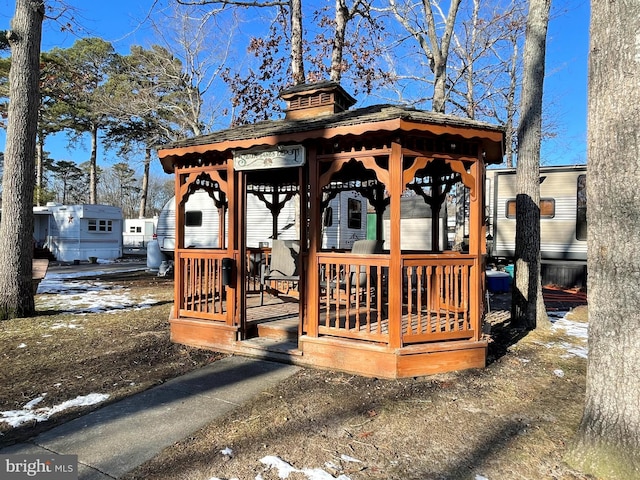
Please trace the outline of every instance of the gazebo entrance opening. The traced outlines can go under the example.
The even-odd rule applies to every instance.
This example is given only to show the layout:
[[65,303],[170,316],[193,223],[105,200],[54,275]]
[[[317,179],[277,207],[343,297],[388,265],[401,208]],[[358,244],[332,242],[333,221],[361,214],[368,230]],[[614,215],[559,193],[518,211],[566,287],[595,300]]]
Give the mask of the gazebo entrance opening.
[[301,207],[300,186],[305,171],[299,167],[293,168],[264,169],[243,171],[239,174],[240,200],[237,213],[244,219],[240,223],[240,257],[245,263],[239,267],[247,274],[240,291],[239,336],[244,348],[264,349],[293,355],[297,353],[297,341],[301,332],[302,305],[300,301],[304,259],[306,255],[306,247],[301,240],[306,236],[302,226],[306,214]]

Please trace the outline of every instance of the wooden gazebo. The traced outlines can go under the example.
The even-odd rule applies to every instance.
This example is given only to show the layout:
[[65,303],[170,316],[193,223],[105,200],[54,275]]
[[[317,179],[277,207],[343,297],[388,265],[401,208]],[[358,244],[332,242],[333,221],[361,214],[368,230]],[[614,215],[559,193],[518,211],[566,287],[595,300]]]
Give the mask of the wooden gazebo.
[[[485,209],[484,200],[485,164],[502,162],[504,129],[481,122],[396,106],[380,105],[350,110],[355,101],[335,82],[295,86],[280,95],[287,102],[285,119],[240,126],[162,146],[157,153],[166,172],[175,174],[176,211],[175,298],[170,320],[172,341],[189,345],[384,378],[398,378],[485,366],[487,342],[482,333],[484,310]],[[259,302],[260,269],[255,267],[256,258],[269,264],[269,248],[247,248],[247,194],[263,198],[275,218],[283,202],[297,196],[299,219],[296,223],[298,250],[291,250],[297,264],[296,275],[270,285],[268,302]],[[346,249],[329,249],[322,246],[323,213],[330,199],[343,191],[356,191],[365,198],[375,224],[370,237],[384,242],[384,249],[364,254]],[[191,194],[200,189],[207,191],[219,208],[218,247],[210,249],[184,248],[184,205]],[[429,223],[430,249],[414,250],[401,243],[402,199],[408,195],[419,196],[431,207],[432,216],[421,221]],[[460,188],[468,202],[460,206],[466,219],[468,241],[463,249],[453,249],[442,241],[441,211]],[[382,216],[386,209],[390,227],[383,239]]]

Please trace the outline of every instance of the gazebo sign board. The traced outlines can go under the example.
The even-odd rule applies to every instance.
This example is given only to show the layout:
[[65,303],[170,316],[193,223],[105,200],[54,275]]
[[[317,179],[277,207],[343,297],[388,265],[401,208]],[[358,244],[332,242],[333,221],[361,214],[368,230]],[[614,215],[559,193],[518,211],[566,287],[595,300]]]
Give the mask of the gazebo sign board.
[[262,149],[255,149],[238,152],[234,152],[234,168],[236,171],[259,170],[298,167],[305,164],[305,148],[301,145],[288,145],[286,146],[280,146],[266,150]]

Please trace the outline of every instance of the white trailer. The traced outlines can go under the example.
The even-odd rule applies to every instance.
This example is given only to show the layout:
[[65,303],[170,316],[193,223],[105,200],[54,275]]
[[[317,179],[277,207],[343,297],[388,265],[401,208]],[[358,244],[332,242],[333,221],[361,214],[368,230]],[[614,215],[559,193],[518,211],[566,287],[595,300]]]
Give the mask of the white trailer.
[[355,241],[367,238],[367,201],[363,196],[356,192],[347,191],[340,193],[331,199],[323,214],[322,241],[322,247],[326,249],[351,249]]
[[[569,286],[573,283],[584,284],[586,277],[587,244],[586,229],[586,165],[540,167],[540,215],[541,253],[543,276],[543,281]],[[488,253],[493,258],[509,262],[515,253],[516,220],[515,216],[516,194],[516,169],[487,169],[486,179],[487,210],[489,242],[490,247]]]
[[44,207],[34,207],[34,242],[36,247],[48,249],[57,261],[68,262],[98,259],[113,260],[122,257],[123,227],[123,216],[120,208],[106,205],[71,205],[49,204]]
[[[402,251],[432,251],[432,214],[431,207],[419,196],[402,197],[401,204],[400,237],[401,247]],[[441,251],[449,248],[448,227],[448,221],[444,204],[439,213],[438,228],[439,233],[438,244],[435,249]],[[386,250],[390,249],[390,210],[388,207],[383,214],[383,234],[384,244],[383,248]]]
[[[345,192],[332,199],[325,211],[323,226],[323,248],[350,248],[355,240],[366,238],[366,218],[367,202],[361,195],[353,192]],[[186,248],[221,248],[218,237],[219,211],[211,197],[203,190],[198,190],[191,195],[185,204],[184,244]],[[254,193],[247,196],[246,246],[252,248],[271,246],[273,237],[272,214],[263,202]],[[156,232],[159,247],[162,253],[172,256],[175,245],[175,197],[166,203],[159,215]],[[295,196],[285,203],[278,216],[277,234],[279,240],[297,240],[299,235],[299,197]]]
[[135,249],[146,248],[146,247],[150,241],[154,240],[156,232],[156,228],[158,217],[156,216],[152,218],[142,218],[124,219],[123,238],[123,248],[128,249]]

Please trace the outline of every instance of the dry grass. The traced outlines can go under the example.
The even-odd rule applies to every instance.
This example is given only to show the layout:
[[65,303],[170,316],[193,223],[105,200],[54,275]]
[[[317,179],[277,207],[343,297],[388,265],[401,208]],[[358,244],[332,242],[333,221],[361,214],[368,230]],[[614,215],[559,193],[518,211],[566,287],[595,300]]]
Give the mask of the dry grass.
[[[305,369],[220,420],[205,427],[127,475],[126,479],[224,479],[255,480],[259,474],[263,480],[277,480],[278,472],[259,461],[267,455],[277,456],[297,469],[322,468],[336,478],[342,474],[353,480],[366,479],[532,479],[582,480],[588,478],[564,465],[562,458],[578,424],[583,406],[586,360],[567,353],[567,344],[580,345],[583,341],[555,329],[544,329],[525,335],[510,328],[503,298],[495,298],[489,364],[485,369],[393,381],[373,379],[332,372]],[[116,314],[73,315],[50,311],[32,319],[19,319],[0,323],[0,352],[1,410],[18,408],[46,391],[46,406],[93,392],[108,393],[112,402],[216,359],[218,355],[169,343],[167,319],[170,307],[171,281],[134,275],[110,280],[125,287],[141,301],[152,294],[160,303],[148,309],[120,311]],[[3,444],[31,435],[44,428],[41,423],[11,430],[1,424]],[[586,322],[586,307],[575,308],[572,320]],[[75,410],[49,421],[49,426],[81,412]],[[298,471],[288,476],[290,480],[309,478]],[[232,448],[233,455],[222,455],[224,448]],[[57,323],[68,327],[54,329]]]
[[[46,393],[38,407],[51,407],[73,398],[91,393],[109,394],[110,402],[138,392],[219,358],[218,354],[172,344],[169,339],[168,319],[172,292],[172,282],[145,272],[138,272],[100,278],[108,287],[125,290],[132,303],[157,302],[150,308],[118,310],[113,313],[88,314],[62,313],[58,310],[42,310],[39,306],[50,303],[44,294],[36,296],[36,307],[41,314],[35,317],[0,322],[0,411],[20,409],[28,402]],[[0,421],[0,445],[5,445],[28,437],[42,430],[87,410],[87,408],[64,412],[43,423],[25,425],[14,430]],[[79,303],[70,310],[78,311],[85,307]]]
[[[345,475],[352,479],[491,479],[553,479],[574,480],[588,478],[564,465],[562,458],[580,420],[585,388],[585,359],[567,354],[560,342],[571,341],[579,345],[582,341],[555,329],[538,330],[519,339],[502,319],[495,327],[496,332],[491,349],[493,361],[484,369],[394,381],[365,378],[338,373],[305,369],[222,420],[208,426],[182,442],[167,449],[160,456],[127,475],[128,479],[278,479],[278,471],[260,462],[267,455],[276,455],[297,469],[322,468],[334,476]],[[586,320],[585,307],[574,312],[574,321]],[[288,476],[291,480],[309,478],[298,471]],[[221,454],[226,447],[234,451],[232,456]],[[494,318],[505,318],[504,312],[497,312]],[[355,463],[342,455],[360,460]]]

